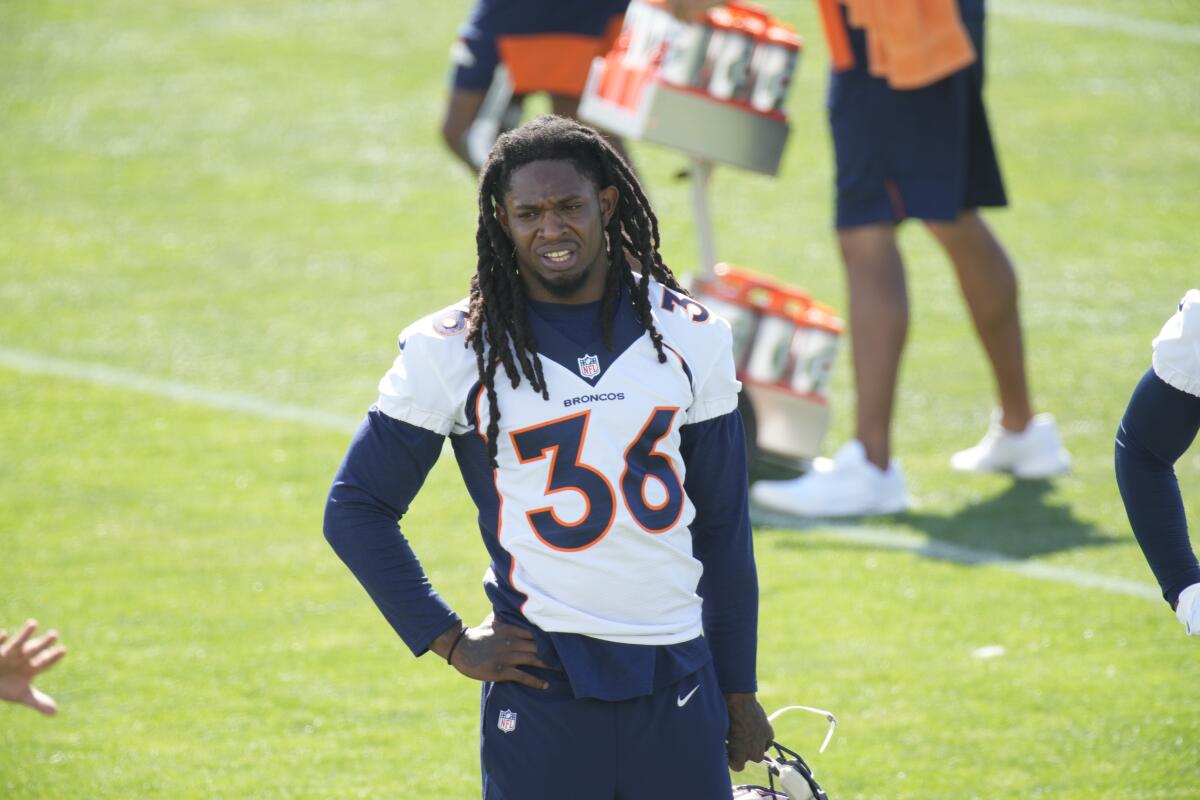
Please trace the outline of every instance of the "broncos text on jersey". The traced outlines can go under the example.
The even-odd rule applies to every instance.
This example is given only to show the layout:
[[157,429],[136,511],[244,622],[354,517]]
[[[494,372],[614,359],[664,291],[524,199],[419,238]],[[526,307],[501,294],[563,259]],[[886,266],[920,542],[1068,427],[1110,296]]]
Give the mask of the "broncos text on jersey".
[[514,390],[506,379],[495,381],[500,412],[497,469],[487,469],[488,402],[478,377],[474,353],[464,346],[465,303],[426,317],[403,331],[399,356],[380,384],[379,410],[394,418],[451,437],[468,490],[479,509],[479,524],[493,561],[488,580],[531,622],[546,631],[578,633],[613,642],[662,645],[690,641],[701,634],[701,601],[696,592],[702,565],[693,557],[689,527],[696,512],[683,487],[687,469],[705,469],[705,464],[685,464],[680,451],[680,428],[733,412],[740,386],[735,378],[729,325],[693,300],[652,282],[649,296],[668,360],[663,364],[628,301],[620,303],[613,329],[613,350],[600,341],[573,342],[530,309],[528,321],[538,344],[550,399],[548,403],[524,381]]

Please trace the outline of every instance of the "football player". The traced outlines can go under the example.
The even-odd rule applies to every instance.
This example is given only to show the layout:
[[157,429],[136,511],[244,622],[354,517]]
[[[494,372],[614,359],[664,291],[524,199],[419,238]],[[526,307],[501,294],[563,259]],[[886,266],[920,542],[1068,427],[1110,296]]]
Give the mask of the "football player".
[[1191,290],[1181,301],[1178,312],[1168,321],[1153,342],[1152,365],[1135,388],[1117,433],[1115,453],[1116,479],[1134,532],[1165,597],[1189,635],[1200,635],[1200,566],[1190,544],[1185,511],[1173,465],[1191,445],[1200,427],[1200,290]]
[[[400,351],[335,477],[326,508],[325,535],[415,656],[431,650],[467,677],[481,680],[483,798],[610,800],[676,796],[699,800],[729,800],[729,771],[762,758],[773,734],[756,697],[757,584],[748,513],[745,449],[728,324],[689,297],[660,257],[658,223],[633,172],[600,134],[570,119],[542,117],[499,138],[482,171],[479,187],[478,260],[468,299],[411,324],[400,336]],[[431,586],[397,525],[443,448],[448,435],[491,562],[483,583],[494,612],[480,624],[469,628]]]

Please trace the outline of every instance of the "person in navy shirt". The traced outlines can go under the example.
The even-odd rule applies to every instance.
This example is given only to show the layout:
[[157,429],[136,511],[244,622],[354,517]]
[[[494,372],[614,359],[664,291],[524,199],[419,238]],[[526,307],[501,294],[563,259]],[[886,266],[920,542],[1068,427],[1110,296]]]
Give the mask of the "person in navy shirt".
[[[575,117],[593,59],[605,55],[618,37],[629,0],[476,0],[451,49],[451,85],[442,120],[442,137],[449,150],[473,171],[478,170],[499,133],[519,124],[524,96],[545,92],[554,114]],[[620,139],[611,136],[610,141],[620,150]]]
[[[468,299],[409,325],[401,335],[399,353],[336,475],[326,506],[325,535],[415,656],[431,650],[464,675],[482,681],[481,748],[484,798],[611,800],[683,796],[696,800],[729,800],[729,771],[761,759],[774,734],[756,697],[757,583],[749,519],[746,458],[728,324],[689,297],[660,257],[658,223],[633,172],[600,134],[570,119],[544,117],[500,137],[482,171],[479,188],[478,263]],[[398,525],[449,436],[490,561],[483,583],[494,612],[480,624],[469,628],[430,584]]]

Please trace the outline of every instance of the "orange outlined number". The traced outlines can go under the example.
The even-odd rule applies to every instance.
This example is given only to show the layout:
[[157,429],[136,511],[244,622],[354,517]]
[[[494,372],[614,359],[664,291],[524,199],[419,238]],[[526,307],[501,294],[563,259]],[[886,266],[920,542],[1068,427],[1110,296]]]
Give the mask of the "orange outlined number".
[[[626,467],[621,479],[621,489],[626,505],[640,526],[648,532],[657,534],[670,530],[678,520],[683,508],[683,488],[669,457],[655,451],[655,447],[670,431],[679,408],[675,407],[657,407],[653,412],[638,436],[625,452]],[[654,479],[665,491],[665,497],[655,505],[646,498],[648,481]]]
[[[609,532],[615,517],[616,496],[612,486],[602,473],[579,460],[592,410],[511,432],[510,437],[520,463],[526,464],[542,460],[549,454],[550,460],[545,496],[565,491],[578,492],[584,499],[585,511],[577,521],[568,523],[559,519],[551,506],[530,510],[526,515],[534,534],[549,547],[562,551],[578,551],[593,546]],[[650,534],[664,533],[675,525],[683,510],[684,489],[669,457],[656,451],[657,445],[670,433],[679,409],[675,407],[657,407],[625,452],[625,467],[620,480],[622,499],[637,523]],[[647,499],[647,488],[651,480],[660,485],[663,496],[657,503]]]
[[520,463],[525,464],[543,459],[549,451],[551,459],[545,496],[564,491],[574,491],[583,495],[586,511],[575,523],[565,523],[558,518],[551,506],[528,511],[526,516],[536,536],[551,548],[566,551],[582,550],[598,542],[609,531],[615,515],[615,498],[611,485],[601,473],[579,460],[591,410],[516,431],[510,435]]
[[662,292],[661,308],[668,311],[673,311],[678,308],[682,308],[685,314],[694,322],[706,322],[710,316],[708,309],[690,297],[682,296],[664,288]]

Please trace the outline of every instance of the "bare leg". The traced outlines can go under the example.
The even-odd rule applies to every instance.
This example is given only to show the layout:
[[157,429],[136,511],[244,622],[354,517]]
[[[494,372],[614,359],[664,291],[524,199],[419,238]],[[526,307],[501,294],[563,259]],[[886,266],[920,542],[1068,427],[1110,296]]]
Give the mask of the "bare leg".
[[486,96],[486,92],[458,89],[454,89],[448,99],[442,125],[442,136],[447,146],[473,173],[477,171],[475,165],[471,162],[466,142],[466,134],[478,114]]
[[1017,300],[1017,283],[1014,269],[1004,249],[981,217],[975,211],[964,211],[954,223],[927,223],[927,227],[944,249],[955,268],[960,286],[973,320],[975,328],[989,360],[996,382],[1002,415],[1001,424],[1007,430],[1018,432],[1025,430],[1033,416],[1025,371],[1022,337]]
[[895,227],[890,223],[839,229],[838,236],[847,276],[850,311],[850,323],[856,390],[856,436],[863,445],[869,461],[885,470],[890,462],[890,429],[900,361],[908,326],[908,299],[902,258],[896,244]]

